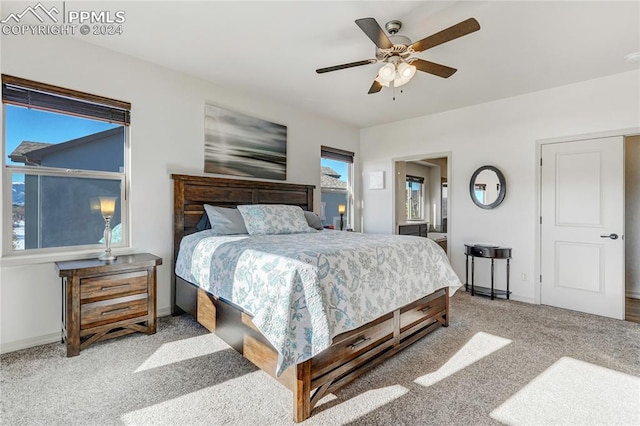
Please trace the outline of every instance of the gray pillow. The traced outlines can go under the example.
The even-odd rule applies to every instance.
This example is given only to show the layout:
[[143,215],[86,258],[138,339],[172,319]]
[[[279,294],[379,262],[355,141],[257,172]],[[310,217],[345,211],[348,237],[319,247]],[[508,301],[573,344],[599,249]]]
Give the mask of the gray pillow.
[[215,233],[227,235],[238,234],[246,234],[248,233],[243,219],[241,214],[237,209],[229,208],[224,208],[205,204],[204,207],[211,225],[211,228]]
[[208,218],[208,215],[204,212],[201,217],[199,221],[196,225],[196,229],[197,231],[201,231],[209,229],[211,229],[211,225]]
[[320,217],[317,213],[308,211],[304,211],[305,217],[309,226],[315,229],[320,230],[324,230],[323,226],[322,221]]

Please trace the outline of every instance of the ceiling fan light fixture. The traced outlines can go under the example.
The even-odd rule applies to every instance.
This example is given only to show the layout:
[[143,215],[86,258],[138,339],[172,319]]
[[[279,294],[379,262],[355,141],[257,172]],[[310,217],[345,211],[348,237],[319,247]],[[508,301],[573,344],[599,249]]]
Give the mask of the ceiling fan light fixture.
[[394,87],[399,87],[409,82],[416,72],[416,67],[405,62],[401,62],[401,63],[397,65],[397,74],[394,80]]
[[410,81],[410,79],[408,78],[404,78],[400,76],[394,80],[394,87],[399,87],[404,85]]
[[415,75],[416,71],[416,67],[405,62],[403,62],[399,64],[397,68],[400,78],[404,79],[409,80]]
[[378,73],[378,78],[383,85],[383,81],[387,83],[387,85],[397,77],[396,69],[395,65],[391,63],[388,63],[381,67]]
[[386,81],[381,79],[378,77],[373,80],[377,82],[380,84],[385,87],[389,87],[390,83],[390,81]]

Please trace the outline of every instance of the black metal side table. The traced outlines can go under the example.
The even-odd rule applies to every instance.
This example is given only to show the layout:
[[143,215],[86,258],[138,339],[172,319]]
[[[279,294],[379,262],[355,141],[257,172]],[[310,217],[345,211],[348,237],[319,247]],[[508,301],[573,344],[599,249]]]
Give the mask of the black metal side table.
[[[471,291],[472,297],[476,294],[485,296],[489,296],[492,300],[499,296],[505,296],[508,300],[511,293],[509,289],[510,271],[510,262],[512,250],[511,248],[495,246],[465,244],[466,268],[465,291]],[[475,264],[475,257],[482,258],[487,258],[491,259],[491,284],[490,288],[478,286],[474,286]],[[494,265],[495,259],[506,259],[506,290],[494,289]],[[469,257],[471,257],[471,283],[469,287]]]

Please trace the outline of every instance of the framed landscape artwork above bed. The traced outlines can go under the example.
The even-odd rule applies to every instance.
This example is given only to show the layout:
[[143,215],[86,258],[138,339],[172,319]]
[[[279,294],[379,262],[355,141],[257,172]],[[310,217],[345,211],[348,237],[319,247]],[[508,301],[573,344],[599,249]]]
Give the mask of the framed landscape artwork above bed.
[[205,104],[205,127],[204,172],[240,176],[277,180],[286,180],[287,138],[287,127],[280,124],[274,123],[216,106]]

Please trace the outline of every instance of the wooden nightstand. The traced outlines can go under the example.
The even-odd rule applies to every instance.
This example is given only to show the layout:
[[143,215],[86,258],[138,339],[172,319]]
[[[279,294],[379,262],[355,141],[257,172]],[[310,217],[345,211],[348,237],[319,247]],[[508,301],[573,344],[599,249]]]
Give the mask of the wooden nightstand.
[[62,333],[67,345],[67,357],[75,356],[88,346],[98,341],[137,332],[152,334],[156,333],[156,266],[162,265],[162,259],[149,253],[118,256],[116,260],[109,262],[93,259],[59,262],[54,263],[62,281],[63,303],[62,316]]

